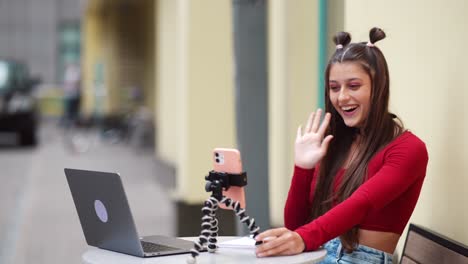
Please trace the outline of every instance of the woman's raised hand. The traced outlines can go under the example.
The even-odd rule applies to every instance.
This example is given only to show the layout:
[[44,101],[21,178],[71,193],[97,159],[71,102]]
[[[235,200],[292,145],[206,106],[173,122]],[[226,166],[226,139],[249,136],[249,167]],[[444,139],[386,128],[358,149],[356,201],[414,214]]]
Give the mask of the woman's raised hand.
[[331,134],[325,137],[325,133],[330,121],[331,116],[330,113],[326,113],[321,123],[322,110],[318,109],[316,112],[312,112],[309,117],[304,131],[302,131],[302,126],[299,126],[295,143],[295,165],[305,169],[313,168],[325,155],[328,148],[329,144],[333,137]]

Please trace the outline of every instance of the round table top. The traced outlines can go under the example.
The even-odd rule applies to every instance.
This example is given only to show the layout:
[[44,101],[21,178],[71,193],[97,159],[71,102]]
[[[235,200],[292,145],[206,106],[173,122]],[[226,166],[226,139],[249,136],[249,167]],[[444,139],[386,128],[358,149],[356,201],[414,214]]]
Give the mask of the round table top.
[[[197,258],[197,264],[208,263],[223,263],[227,264],[234,263],[253,263],[257,264],[266,263],[272,264],[277,263],[283,264],[290,263],[316,263],[324,259],[326,255],[326,250],[322,249],[291,256],[282,256],[259,258],[256,257],[254,249],[238,248],[226,248],[222,247],[217,249],[216,253],[202,252]],[[110,263],[115,264],[147,264],[156,263],[160,264],[171,263],[187,263],[186,261],[190,258],[190,254],[184,254],[146,258],[142,258],[92,247],[90,247],[82,256],[83,262],[87,264],[106,264]],[[240,237],[218,237],[218,242],[221,242],[238,238]],[[199,237],[183,237],[183,239],[191,240],[195,240]]]

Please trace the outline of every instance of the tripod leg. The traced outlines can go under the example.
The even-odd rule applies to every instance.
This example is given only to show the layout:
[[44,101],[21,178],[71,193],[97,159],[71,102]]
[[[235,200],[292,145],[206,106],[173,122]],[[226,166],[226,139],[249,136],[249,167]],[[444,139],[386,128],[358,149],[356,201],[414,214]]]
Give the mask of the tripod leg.
[[198,240],[194,242],[194,248],[190,249],[191,254],[191,258],[187,259],[187,264],[196,263],[196,258],[203,249],[205,249],[205,245],[208,244],[208,251],[213,253],[216,249],[216,244],[217,240],[216,238],[218,230],[218,221],[215,217],[215,212],[218,208],[218,201],[215,197],[211,197],[206,200],[202,209],[203,216],[202,219],[202,225],[201,223],[202,230]]
[[218,208],[218,204],[219,202],[216,198],[212,196],[209,200],[213,203],[213,207],[210,213],[209,226],[206,226],[207,229],[208,227],[210,231],[208,239],[208,243],[207,248],[208,246],[208,252],[213,253],[216,251],[217,245],[217,237],[219,229],[218,226],[218,221],[216,218],[216,212]]
[[[260,227],[256,226],[254,218],[250,218],[245,212],[246,211],[245,209],[240,207],[240,205],[239,201],[234,201],[231,199],[227,197],[223,196],[221,203],[223,203],[227,206],[233,208],[233,209],[240,220],[240,222],[246,224],[249,229],[249,231],[253,236],[254,239],[259,233]],[[258,245],[262,243],[261,241],[257,241],[255,245]]]

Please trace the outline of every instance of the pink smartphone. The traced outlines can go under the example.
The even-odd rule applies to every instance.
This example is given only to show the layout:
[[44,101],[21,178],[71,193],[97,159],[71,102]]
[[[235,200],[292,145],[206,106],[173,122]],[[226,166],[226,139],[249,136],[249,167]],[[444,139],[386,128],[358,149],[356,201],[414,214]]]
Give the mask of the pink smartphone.
[[[218,172],[233,173],[242,173],[242,163],[240,153],[237,149],[221,148],[215,148],[213,151],[213,166],[214,170]],[[223,195],[232,199],[235,201],[239,201],[242,208],[246,208],[244,187],[234,186],[230,186],[227,191],[223,190]],[[227,209],[233,209],[227,207],[223,204],[219,204],[220,208]]]

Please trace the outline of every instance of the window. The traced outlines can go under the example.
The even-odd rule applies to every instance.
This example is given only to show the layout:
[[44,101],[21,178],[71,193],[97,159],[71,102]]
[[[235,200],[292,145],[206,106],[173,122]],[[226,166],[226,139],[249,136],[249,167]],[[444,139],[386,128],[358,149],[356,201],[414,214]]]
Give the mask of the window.
[[7,63],[3,61],[0,61],[0,90],[4,89],[7,87],[9,80],[9,67]]

